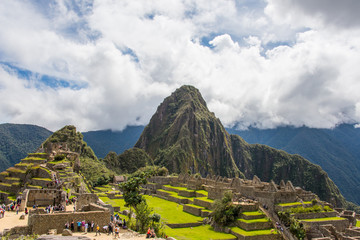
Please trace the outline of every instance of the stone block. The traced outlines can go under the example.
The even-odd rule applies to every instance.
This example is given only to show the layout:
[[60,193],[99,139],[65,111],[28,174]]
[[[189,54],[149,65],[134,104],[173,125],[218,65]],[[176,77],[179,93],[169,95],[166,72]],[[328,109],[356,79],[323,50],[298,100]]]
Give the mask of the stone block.
[[73,235],[71,230],[67,229],[64,229],[62,232],[62,236],[72,236]]

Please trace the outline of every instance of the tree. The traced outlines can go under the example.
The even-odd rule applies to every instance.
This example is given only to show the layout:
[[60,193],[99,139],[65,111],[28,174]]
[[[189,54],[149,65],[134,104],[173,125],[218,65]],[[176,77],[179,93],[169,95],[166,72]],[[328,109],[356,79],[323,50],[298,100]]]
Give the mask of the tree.
[[125,202],[125,206],[126,206],[130,208],[130,214],[129,219],[131,219],[132,212],[132,208],[136,209],[137,205],[144,201],[146,201],[145,200],[141,194],[140,196],[140,190],[141,184],[146,184],[147,182],[146,177],[145,179],[145,174],[140,175],[135,177],[131,177],[125,182],[120,184],[120,187],[122,190]]
[[215,223],[222,227],[227,226],[234,222],[237,218],[239,214],[240,210],[240,205],[234,204],[233,204],[232,200],[232,196],[233,196],[231,191],[226,191],[228,192],[225,192],[223,197],[220,201],[219,199],[214,201],[213,207],[213,211],[211,215],[213,218]]
[[141,233],[145,233],[148,227],[150,227],[150,222],[151,224],[152,219],[150,215],[152,212],[153,211],[152,208],[149,208],[145,200],[144,200],[137,205],[135,209],[136,215],[136,231],[140,232]]

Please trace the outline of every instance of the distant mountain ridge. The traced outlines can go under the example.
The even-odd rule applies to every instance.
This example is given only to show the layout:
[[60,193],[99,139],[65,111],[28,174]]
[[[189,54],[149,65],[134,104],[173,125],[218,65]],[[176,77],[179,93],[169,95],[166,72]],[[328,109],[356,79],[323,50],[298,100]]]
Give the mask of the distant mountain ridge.
[[34,125],[26,124],[16,124],[6,123],[4,124],[0,124],[0,172],[18,163],[21,159],[26,157],[28,153],[33,152],[39,147],[42,142],[53,133],[45,128]]
[[295,154],[299,154],[312,162],[321,166],[330,176],[340,189],[343,194],[348,200],[360,204],[360,140],[360,129],[350,124],[342,124],[333,129],[319,129],[304,127],[297,128],[291,127],[281,127],[274,129],[270,129],[262,130],[253,128],[241,131],[229,128],[227,129],[230,133],[239,135],[249,143],[256,143],[263,144]]
[[120,131],[104,130],[94,131],[82,132],[84,139],[88,144],[90,146],[91,146],[98,158],[103,158],[111,151],[115,152],[118,154],[120,154],[126,150],[133,147],[136,142],[140,136],[145,126],[127,126],[124,130]]

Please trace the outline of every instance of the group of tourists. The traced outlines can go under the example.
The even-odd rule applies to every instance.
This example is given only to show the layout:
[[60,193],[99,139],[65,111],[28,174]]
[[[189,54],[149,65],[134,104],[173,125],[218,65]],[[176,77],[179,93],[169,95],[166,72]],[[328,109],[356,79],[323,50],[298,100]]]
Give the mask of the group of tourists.
[[120,233],[120,229],[127,229],[126,221],[125,219],[121,219],[117,213],[115,216],[111,216],[111,221],[106,225],[101,228],[100,227],[100,226],[93,221],[90,221],[80,220],[76,222],[75,223],[73,219],[70,223],[69,221],[65,223],[65,229],[69,229],[73,232],[75,231],[87,233],[90,232],[96,232],[95,236],[100,235],[101,235],[101,232],[110,235],[114,235],[115,238],[118,238]]
[[89,222],[91,221],[86,222],[85,220],[79,221],[75,223],[73,219],[71,222],[72,223],[66,222],[65,225],[65,229],[70,229],[71,231],[75,231],[75,226],[77,227],[77,231],[81,232],[85,232],[85,233],[89,232],[93,232],[94,230],[95,225],[94,221]]
[[[111,216],[111,220],[108,225],[103,226],[103,232],[108,234],[109,235],[114,235],[115,238],[119,237],[120,229],[127,229],[126,220],[124,219],[122,220],[117,213],[115,216]],[[100,235],[100,232],[99,233]]]
[[65,211],[65,207],[61,204],[57,205],[54,206],[50,205],[46,207],[45,207],[44,211],[48,213],[54,213],[56,211]]
[[152,229],[148,228],[148,230],[146,234],[146,238],[156,238],[156,236],[155,232],[153,228]]

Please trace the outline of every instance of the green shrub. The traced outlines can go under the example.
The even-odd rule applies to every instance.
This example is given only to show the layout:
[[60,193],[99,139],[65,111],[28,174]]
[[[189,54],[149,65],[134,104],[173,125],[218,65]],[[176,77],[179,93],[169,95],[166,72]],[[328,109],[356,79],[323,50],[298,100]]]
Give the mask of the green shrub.
[[220,201],[219,199],[214,201],[213,207],[213,211],[211,214],[215,222],[221,226],[227,226],[234,222],[238,217],[240,210],[240,205],[237,205],[233,204],[232,199],[232,192],[230,191],[226,191],[228,192],[225,192],[223,197]]

